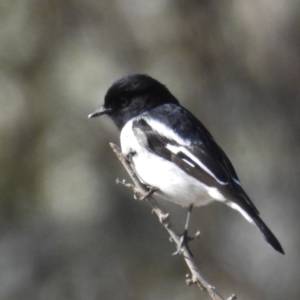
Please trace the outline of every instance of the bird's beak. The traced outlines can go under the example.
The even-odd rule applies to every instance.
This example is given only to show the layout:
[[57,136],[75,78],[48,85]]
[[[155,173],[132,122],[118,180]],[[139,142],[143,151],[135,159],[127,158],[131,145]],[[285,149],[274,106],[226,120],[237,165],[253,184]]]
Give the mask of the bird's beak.
[[110,108],[106,108],[103,106],[101,106],[101,107],[97,109],[97,110],[92,113],[88,115],[88,118],[92,118],[100,116],[104,114],[108,114],[111,110]]

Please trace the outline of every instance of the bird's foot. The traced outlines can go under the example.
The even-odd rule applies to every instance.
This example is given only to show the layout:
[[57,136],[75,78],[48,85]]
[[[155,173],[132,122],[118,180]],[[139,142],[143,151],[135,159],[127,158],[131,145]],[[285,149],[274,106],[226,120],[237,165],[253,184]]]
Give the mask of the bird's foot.
[[187,230],[185,230],[179,237],[179,244],[177,245],[177,249],[173,254],[173,255],[182,254],[183,250],[183,249],[185,246],[191,256],[193,257],[193,255],[190,249],[189,248],[188,243],[196,239],[199,239],[200,233],[200,231],[197,231],[194,236],[189,236]]
[[136,152],[132,150],[127,154],[126,153],[125,158],[127,162],[131,164],[132,163],[132,159],[135,154],[136,156]]
[[157,191],[158,191],[158,189],[154,187],[150,186],[147,185],[147,187],[148,191],[143,195],[142,196],[135,194],[135,199],[142,200],[140,201],[144,200],[149,197]]

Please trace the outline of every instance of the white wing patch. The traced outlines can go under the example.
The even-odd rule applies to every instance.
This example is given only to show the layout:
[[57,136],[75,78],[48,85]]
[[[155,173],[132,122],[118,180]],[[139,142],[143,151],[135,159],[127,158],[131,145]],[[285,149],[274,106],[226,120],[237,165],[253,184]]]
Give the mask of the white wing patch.
[[152,127],[153,131],[155,131],[160,135],[165,137],[170,140],[173,140],[179,144],[184,146],[188,146],[191,145],[191,141],[186,139],[186,140],[181,138],[178,134],[166,126],[162,123],[146,116],[147,115],[142,115],[142,119],[143,119]]
[[239,185],[241,185],[240,181],[236,178],[232,177],[235,182]]
[[181,159],[184,161],[189,165],[194,168],[195,166],[195,165],[191,163],[191,162],[186,159]]
[[212,177],[219,183],[223,185],[225,185],[229,183],[227,182],[222,181],[215,176],[199,159],[184,147],[182,146],[178,146],[167,144],[166,147],[168,149],[175,154],[178,154],[178,152],[182,152],[183,153],[191,159],[191,160]]

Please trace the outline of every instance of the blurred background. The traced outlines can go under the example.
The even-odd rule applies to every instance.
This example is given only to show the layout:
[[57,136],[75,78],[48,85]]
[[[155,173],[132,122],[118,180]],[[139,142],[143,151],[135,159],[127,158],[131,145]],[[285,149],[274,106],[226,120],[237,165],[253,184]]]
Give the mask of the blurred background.
[[[109,299],[210,299],[195,286],[185,287],[185,275],[188,271],[181,257],[171,255],[176,249],[146,202],[133,200],[131,191],[115,183],[115,178],[129,178],[109,147],[109,142],[119,143],[117,130],[107,117],[90,120],[86,116],[100,105],[109,86],[120,77],[133,73],[146,73],[166,84],[183,105],[200,118],[232,160],[245,189],[259,209],[263,218],[283,245],[286,255],[280,255],[266,243],[257,229],[247,223],[240,214],[218,203],[193,211],[191,232],[201,229],[201,238],[190,246],[205,278],[227,298],[234,292],[241,299],[300,299],[300,253],[299,217],[300,139],[300,36],[299,1],[239,0],[223,1],[113,0],[2,0],[0,4],[0,155],[1,159],[0,204],[0,298],[9,300],[60,299],[82,300]],[[186,211],[180,207],[162,202],[163,207],[171,213],[171,221],[180,233],[183,228]]]

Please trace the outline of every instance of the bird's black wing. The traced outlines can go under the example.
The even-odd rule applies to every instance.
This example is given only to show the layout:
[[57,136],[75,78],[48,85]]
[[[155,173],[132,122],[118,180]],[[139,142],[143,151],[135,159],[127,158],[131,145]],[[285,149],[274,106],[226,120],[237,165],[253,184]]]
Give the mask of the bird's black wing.
[[146,116],[142,116],[133,122],[133,130],[140,143],[154,153],[172,162],[188,174],[209,187],[215,187],[227,200],[237,204],[249,213],[249,210],[258,213],[257,209],[243,190],[239,183],[238,178],[232,165],[226,155],[216,143],[210,135],[201,140],[189,142],[184,140],[177,134],[172,135],[170,129]]

